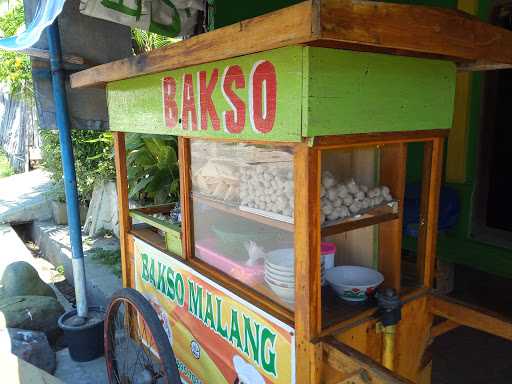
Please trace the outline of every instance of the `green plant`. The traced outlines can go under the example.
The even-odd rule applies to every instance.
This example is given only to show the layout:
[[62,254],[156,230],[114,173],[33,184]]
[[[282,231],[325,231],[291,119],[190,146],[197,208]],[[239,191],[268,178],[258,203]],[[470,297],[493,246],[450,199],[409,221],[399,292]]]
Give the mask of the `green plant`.
[[66,201],[65,193],[64,188],[64,183],[62,179],[53,184],[52,188],[48,193],[49,198],[54,201],[62,203],[65,203]]
[[[72,139],[73,145],[79,197],[82,201],[89,201],[92,195],[92,191],[97,183],[107,180],[112,180],[115,176],[115,169],[113,159],[112,134],[109,132],[104,132],[80,130],[72,130]],[[57,132],[49,130],[41,130],[42,148],[42,166],[47,170],[52,173],[52,180],[57,184],[62,183],[63,175],[59,139]]]
[[179,176],[177,152],[177,142],[175,137],[169,136],[160,136],[141,134],[129,134],[126,141],[128,170],[129,197],[134,198],[143,203],[160,204],[178,200],[179,196]]
[[150,51],[154,49],[162,47],[179,41],[179,39],[163,36],[158,34],[135,28],[132,31],[132,37],[134,44],[134,53],[138,54]]
[[[33,92],[30,60],[28,55],[22,53],[4,50],[0,50],[0,81],[4,82],[8,85],[11,95],[19,96],[28,99],[33,95]],[[24,23],[24,10],[22,2],[17,2],[16,6],[0,18],[0,30],[2,37],[7,37],[15,35]]]
[[64,276],[65,270],[63,265],[60,265],[55,268],[56,272],[61,276]]
[[92,259],[100,263],[109,267],[117,277],[121,277],[121,255],[119,249],[114,249],[94,248],[89,251],[92,257]]
[[14,174],[14,171],[10,164],[8,159],[4,152],[0,150],[0,178],[10,176]]

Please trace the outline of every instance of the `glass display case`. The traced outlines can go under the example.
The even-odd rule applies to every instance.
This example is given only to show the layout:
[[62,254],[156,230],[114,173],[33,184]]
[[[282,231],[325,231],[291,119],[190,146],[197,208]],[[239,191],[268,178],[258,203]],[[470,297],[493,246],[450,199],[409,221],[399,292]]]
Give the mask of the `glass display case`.
[[195,139],[190,141],[191,155],[190,173],[192,186],[191,191],[193,222],[194,257],[198,259],[277,302],[288,309],[293,309],[295,300],[294,244],[293,221],[294,194],[293,173],[293,155],[289,148],[269,145],[252,145],[241,143],[217,142]]

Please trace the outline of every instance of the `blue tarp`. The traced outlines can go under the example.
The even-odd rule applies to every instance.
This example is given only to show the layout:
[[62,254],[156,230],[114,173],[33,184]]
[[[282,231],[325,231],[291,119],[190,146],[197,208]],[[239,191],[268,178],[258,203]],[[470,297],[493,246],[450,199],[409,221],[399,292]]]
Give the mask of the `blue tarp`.
[[45,28],[53,23],[53,22],[62,11],[64,4],[66,0],[40,0],[34,18],[24,31],[18,35],[2,39],[0,39],[0,49],[9,50],[22,50],[31,47],[38,42]]

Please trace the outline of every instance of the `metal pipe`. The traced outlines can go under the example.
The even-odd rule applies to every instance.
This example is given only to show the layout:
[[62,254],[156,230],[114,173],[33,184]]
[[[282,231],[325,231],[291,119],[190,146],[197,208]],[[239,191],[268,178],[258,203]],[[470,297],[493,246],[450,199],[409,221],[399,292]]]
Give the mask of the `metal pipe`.
[[66,95],[65,80],[65,74],[62,57],[62,53],[59,33],[58,20],[56,19],[48,28],[47,32],[50,56],[50,65],[52,76],[52,84],[56,115],[56,121],[59,132],[59,137],[60,141],[65,193],[72,254],[72,260],[74,283],[77,306],[77,315],[83,318],[87,317],[88,311],[86,292],[86,281],[84,263],[81,228],[78,193],[77,189],[75,165],[71,137],[71,128],[70,119]]
[[395,341],[396,329],[401,319],[401,309],[403,304],[394,289],[386,288],[384,291],[377,294],[377,301],[379,309],[379,316],[381,321],[377,325],[377,332],[383,333],[382,354],[382,363],[387,369],[392,370],[394,369],[395,350]]
[[389,326],[385,326],[382,330],[383,336],[382,359],[382,363],[384,367],[390,370],[394,369],[395,345],[396,325],[391,325]]

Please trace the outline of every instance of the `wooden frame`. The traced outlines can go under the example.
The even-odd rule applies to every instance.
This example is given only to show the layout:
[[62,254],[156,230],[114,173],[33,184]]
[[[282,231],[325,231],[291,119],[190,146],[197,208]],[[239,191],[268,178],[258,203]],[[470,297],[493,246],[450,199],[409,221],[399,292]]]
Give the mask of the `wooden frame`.
[[[512,32],[482,22],[471,16],[460,11],[420,6],[349,0],[308,0],[296,5],[194,37],[149,53],[102,65],[71,75],[71,87],[76,88],[102,85],[106,83],[140,75],[154,73],[297,44],[425,57],[434,57],[460,62],[462,70],[485,70],[508,67],[512,64]],[[215,47],[210,50],[203,47]]]
[[[471,306],[449,297],[436,295],[431,295],[430,300],[431,310],[434,315],[444,318],[446,321],[432,330],[433,338],[460,325],[466,326],[486,332],[512,341],[512,320],[504,317],[498,314],[475,306]],[[444,329],[440,326],[444,324]]]
[[[295,313],[278,304],[251,287],[242,285],[239,281],[202,261],[194,258],[193,219],[191,192],[191,168],[190,139],[179,137],[178,142],[180,161],[180,183],[182,214],[182,233],[183,262],[248,301],[256,305],[277,318],[295,327],[296,337],[296,359],[302,362],[297,379],[298,383],[320,383],[326,350],[321,342],[323,337],[330,336],[342,341],[348,346],[378,359],[380,345],[379,336],[372,336],[374,342],[363,345],[349,336],[358,334],[359,329],[371,329],[375,323],[376,307],[369,307],[352,313],[350,317],[338,320],[326,327],[322,325],[322,293],[320,289],[320,241],[322,233],[318,216],[320,196],[321,154],[324,150],[376,147],[381,148],[380,171],[380,181],[390,186],[398,198],[400,207],[398,214],[381,223],[379,232],[380,246],[379,269],[385,274],[388,285],[400,292],[400,277],[402,206],[405,183],[406,143],[425,142],[425,153],[422,216],[427,224],[422,226],[420,238],[420,248],[425,248],[419,261],[423,286],[430,287],[434,262],[435,236],[433,229],[437,226],[436,201],[440,184],[440,169],[444,131],[334,136],[327,138],[316,138],[312,146],[308,142],[289,144],[294,152],[294,178],[296,186],[304,184],[305,188],[297,188],[295,193],[296,305]],[[123,160],[124,152],[124,134],[115,132],[116,165],[122,227],[123,281],[126,286],[133,286],[132,268],[134,236],[151,243],[151,239],[136,231],[130,231],[127,203],[126,164]],[[426,298],[425,287],[411,291],[403,291],[403,301],[411,303]],[[432,314],[421,306],[422,311],[413,311],[420,323],[429,324]],[[422,345],[424,333],[407,337],[418,337],[418,343]],[[411,359],[420,362],[421,356],[414,355]],[[371,225],[376,223],[363,220],[364,224]],[[398,374],[411,373],[398,369]],[[334,353],[330,344],[328,354]]]
[[127,235],[131,229],[131,220],[129,216],[128,191],[126,155],[125,134],[120,132],[115,132],[113,133],[116,175],[116,185],[118,200],[119,223],[122,278],[122,282],[124,287],[130,286],[131,276],[133,272],[129,258],[129,240]]

